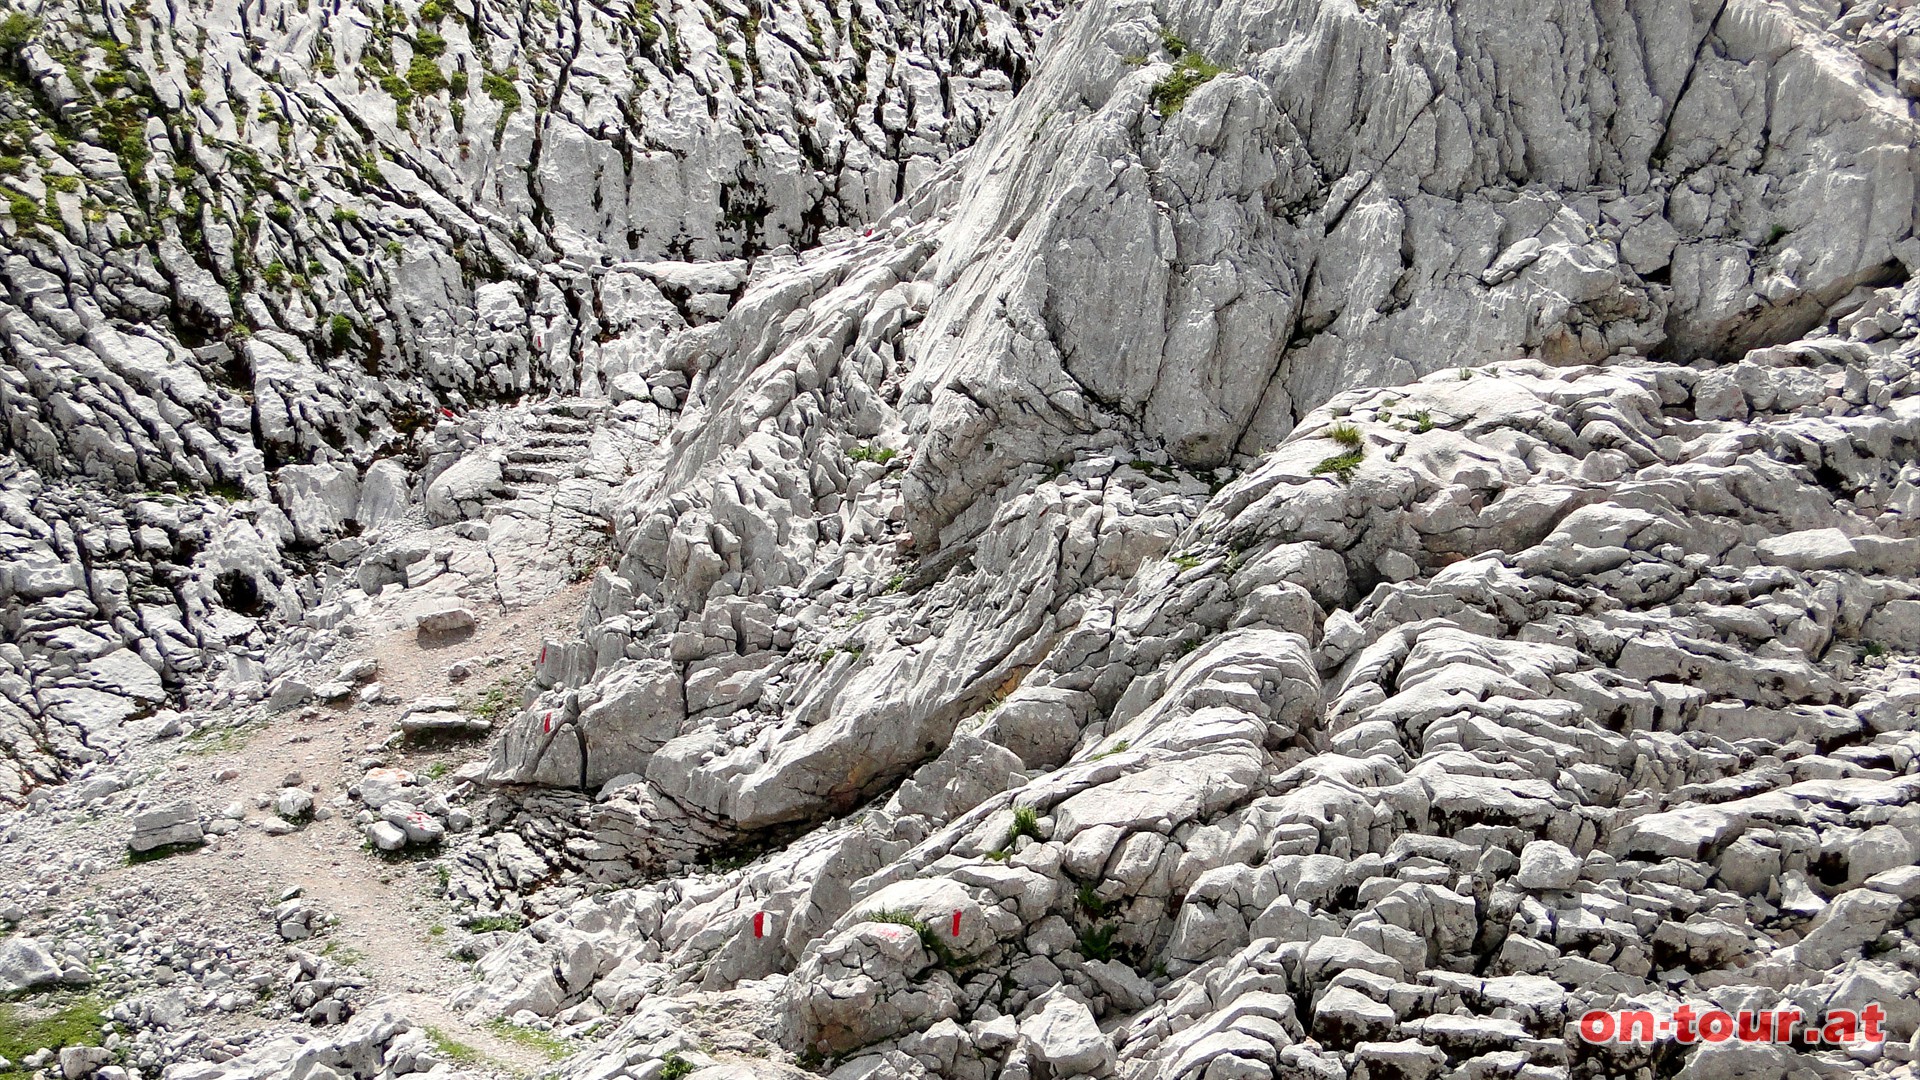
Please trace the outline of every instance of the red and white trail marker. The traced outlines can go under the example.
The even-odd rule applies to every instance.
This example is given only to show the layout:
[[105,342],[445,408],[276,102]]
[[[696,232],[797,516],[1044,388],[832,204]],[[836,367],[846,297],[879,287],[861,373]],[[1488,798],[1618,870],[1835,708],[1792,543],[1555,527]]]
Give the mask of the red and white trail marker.
[[753,934],[756,939],[765,937],[771,931],[773,919],[767,912],[762,911],[754,913],[753,922]]
[[552,714],[550,710],[545,715],[543,722],[543,733],[552,733]]

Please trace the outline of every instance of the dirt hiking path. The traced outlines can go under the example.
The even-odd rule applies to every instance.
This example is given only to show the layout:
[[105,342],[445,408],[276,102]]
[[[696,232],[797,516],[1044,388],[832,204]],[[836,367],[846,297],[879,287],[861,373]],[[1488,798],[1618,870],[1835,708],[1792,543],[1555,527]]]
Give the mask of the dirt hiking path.
[[[470,1024],[447,1005],[449,996],[474,980],[469,964],[452,956],[453,947],[467,936],[440,895],[432,858],[388,859],[368,851],[353,817],[361,808],[357,801],[288,835],[270,836],[257,826],[273,817],[255,798],[275,794],[291,779],[313,794],[316,806],[330,806],[374,763],[412,770],[426,782],[486,753],[490,737],[426,745],[383,746],[404,706],[422,697],[454,696],[469,715],[490,689],[501,688],[509,704],[498,720],[510,717],[544,637],[572,631],[582,607],[585,584],[563,588],[536,605],[512,611],[474,602],[480,625],[462,641],[424,641],[396,618],[378,626],[355,648],[339,650],[338,663],[372,656],[387,704],[308,707],[236,732],[221,732],[181,751],[164,767],[167,790],[196,800],[207,815],[219,815],[238,800],[250,824],[226,836],[216,848],[102,872],[92,883],[102,889],[155,880],[205,894],[210,903],[247,916],[296,887],[336,922],[313,939],[295,943],[364,978],[370,997],[388,996],[416,1023],[475,1052],[477,1064],[529,1076],[549,1069],[560,1055],[537,1039],[511,1039],[500,1025]],[[473,668],[472,676],[454,684],[447,671],[458,660]],[[278,939],[269,919],[253,924]],[[258,1024],[236,1015],[239,1027]]]

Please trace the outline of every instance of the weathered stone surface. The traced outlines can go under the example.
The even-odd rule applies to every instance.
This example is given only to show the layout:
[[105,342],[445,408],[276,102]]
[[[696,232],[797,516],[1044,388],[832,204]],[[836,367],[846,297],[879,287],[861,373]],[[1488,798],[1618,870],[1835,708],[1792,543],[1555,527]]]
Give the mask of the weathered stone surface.
[[132,833],[127,846],[136,854],[174,845],[198,844],[204,835],[198,808],[190,802],[181,802],[137,814],[132,821]]

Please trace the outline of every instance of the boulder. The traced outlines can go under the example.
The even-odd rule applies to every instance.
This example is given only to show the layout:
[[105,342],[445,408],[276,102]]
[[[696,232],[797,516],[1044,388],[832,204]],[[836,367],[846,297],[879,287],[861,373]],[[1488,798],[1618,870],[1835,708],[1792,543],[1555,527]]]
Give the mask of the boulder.
[[831,936],[797,967],[788,982],[783,996],[797,1025],[794,1034],[803,1046],[829,1053],[840,1053],[927,1027],[958,1014],[958,988],[950,976],[938,969],[922,978],[935,961],[913,928],[893,923],[860,922]]
[[37,939],[23,936],[12,936],[0,942],[0,996],[12,995],[43,986],[57,984],[61,978],[61,969]]
[[1058,1076],[1100,1076],[1111,1070],[1116,1055],[1112,1043],[1099,1027],[1087,1006],[1061,994],[1054,994],[1040,1011],[1022,1021],[1019,1027],[1019,1035],[1036,1059],[1050,1064]]
[[1521,852],[1519,869],[1514,882],[1521,888],[1531,890],[1570,890],[1578,883],[1582,867],[1582,861],[1565,847],[1551,841],[1540,840],[1529,842]]
[[478,621],[472,610],[452,599],[445,599],[415,610],[412,617],[416,629],[421,636],[452,633],[473,628]]
[[204,832],[197,807],[189,802],[179,802],[168,806],[147,811],[134,817],[128,846],[134,853],[143,853],[170,846],[202,843]]
[[488,501],[499,493],[503,486],[502,464],[489,452],[481,451],[463,457],[445,470],[428,485],[425,495],[425,509],[428,522],[433,525],[445,525],[481,516]]

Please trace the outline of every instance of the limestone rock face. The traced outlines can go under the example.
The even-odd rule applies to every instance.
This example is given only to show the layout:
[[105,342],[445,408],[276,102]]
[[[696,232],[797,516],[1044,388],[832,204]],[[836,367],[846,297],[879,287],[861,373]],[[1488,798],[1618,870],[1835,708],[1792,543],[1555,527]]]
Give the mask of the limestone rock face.
[[[1426,11],[1300,5],[1273,17],[1234,5],[1084,4],[1057,27],[1035,83],[976,149],[933,273],[942,285],[906,395],[931,397],[909,481],[918,543],[1023,462],[1057,456],[1060,441],[1128,419],[1184,464],[1206,468],[1271,446],[1337,390],[1529,354],[1560,364],[1595,361],[1627,349],[1727,358],[1804,333],[1857,287],[1905,277],[1894,248],[1911,235],[1915,190],[1907,109],[1891,85],[1849,77],[1850,58],[1782,4],[1744,3],[1731,18],[1675,0],[1565,22],[1543,9],[1466,8],[1443,20]],[[1801,91],[1763,121],[1729,122],[1746,87],[1793,82]],[[1222,68],[1176,103],[1168,89]],[[1801,152],[1822,163],[1805,171],[1779,162]],[[1525,91],[1487,94],[1512,72]],[[1461,28],[1501,25],[1491,38]],[[1847,117],[1804,125],[1789,117]]]

